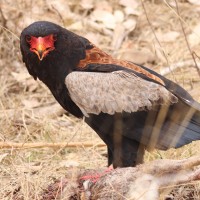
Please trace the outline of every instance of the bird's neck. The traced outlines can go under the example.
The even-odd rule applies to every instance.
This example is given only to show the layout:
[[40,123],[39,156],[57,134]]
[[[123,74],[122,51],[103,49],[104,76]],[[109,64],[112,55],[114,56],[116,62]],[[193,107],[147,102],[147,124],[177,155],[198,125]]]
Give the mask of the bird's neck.
[[75,67],[75,63],[71,63],[66,60],[58,59],[47,59],[49,60],[45,60],[37,65],[36,71],[36,75],[50,90],[55,98],[60,104],[63,108],[75,116],[79,118],[83,116],[83,115],[79,108],[74,103],[71,99],[69,95],[69,93],[65,84],[65,79],[68,74],[73,71],[73,67]]

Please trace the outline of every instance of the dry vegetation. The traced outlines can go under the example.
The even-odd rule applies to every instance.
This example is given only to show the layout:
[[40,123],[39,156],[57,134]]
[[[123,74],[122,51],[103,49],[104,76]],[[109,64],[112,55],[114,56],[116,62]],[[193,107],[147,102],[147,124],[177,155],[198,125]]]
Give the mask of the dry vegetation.
[[[39,0],[35,1],[27,0],[0,0],[0,142],[5,143],[10,142],[23,143],[45,143],[67,142],[91,142],[92,146],[87,148],[80,145],[70,148],[59,147],[53,148],[24,148],[0,148],[0,199],[40,199],[40,195],[43,189],[57,178],[62,177],[72,168],[96,168],[106,165],[105,147],[96,147],[95,144],[102,142],[95,133],[81,121],[66,113],[56,102],[46,87],[39,81],[35,82],[28,74],[22,62],[19,47],[19,38],[21,30],[33,21],[40,20],[46,20],[58,23],[73,31],[86,37],[103,49],[116,57],[125,59],[149,66],[180,84],[189,91],[195,99],[200,100],[200,79],[191,52],[195,52],[194,56],[198,65],[200,52],[200,9],[199,2],[194,0],[177,0],[180,14],[177,14],[176,1],[154,0],[145,0],[142,7],[141,0],[111,0],[107,1],[87,0]],[[166,152],[156,151],[146,154],[146,161],[163,158],[178,159],[200,154],[199,141],[177,150],[172,149]],[[176,187],[173,193],[176,199],[200,199],[200,187],[198,181],[195,185]],[[161,196],[161,200],[165,198],[165,194],[170,191],[169,187]],[[188,49],[185,34],[190,45]],[[192,197],[190,191],[191,187],[193,190]],[[190,192],[190,197],[186,197]]]

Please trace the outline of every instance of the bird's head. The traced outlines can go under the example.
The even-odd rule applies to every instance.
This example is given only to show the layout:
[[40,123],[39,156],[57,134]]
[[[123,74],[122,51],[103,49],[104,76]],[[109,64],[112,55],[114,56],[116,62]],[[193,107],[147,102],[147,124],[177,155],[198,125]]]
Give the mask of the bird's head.
[[40,61],[47,56],[49,52],[54,50],[55,48],[54,43],[56,40],[57,36],[55,34],[52,34],[42,37],[41,36],[37,37],[29,35],[26,36],[26,41],[30,46],[29,50],[32,52],[34,52],[38,57],[38,58]]
[[21,34],[21,48],[25,48],[23,49],[28,53],[32,53],[36,54],[40,62],[41,61],[50,53],[50,52],[55,50],[55,44],[58,36],[61,30],[61,27],[57,25],[50,22],[42,21],[38,21],[25,28]]
[[86,49],[91,48],[90,42],[86,39],[58,25],[51,22],[45,21],[38,21],[31,24],[22,31],[20,38],[20,46],[23,60],[29,72],[35,79],[39,78],[40,80],[49,79],[50,81],[50,77],[53,79],[57,78],[62,77],[62,78],[75,69],[78,65],[80,61],[86,57]]

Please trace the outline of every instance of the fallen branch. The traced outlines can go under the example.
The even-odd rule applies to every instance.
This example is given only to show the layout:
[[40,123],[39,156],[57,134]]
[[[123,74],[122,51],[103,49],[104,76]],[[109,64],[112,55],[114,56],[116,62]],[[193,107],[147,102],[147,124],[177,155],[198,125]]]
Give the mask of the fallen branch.
[[[194,61],[192,60],[189,60],[185,61],[174,63],[171,65],[167,67],[161,69],[159,72],[161,75],[165,76],[179,68],[181,68],[190,67],[188,66],[194,67]],[[198,63],[197,61],[197,65],[200,65],[199,61]]]
[[103,147],[106,145],[103,143],[99,143],[95,144],[90,142],[71,142],[69,143],[65,142],[47,143],[42,143],[44,142],[38,143],[24,143],[6,142],[0,142],[0,149],[8,149],[12,148],[17,149],[34,148],[63,148],[68,147],[68,148],[85,147]]

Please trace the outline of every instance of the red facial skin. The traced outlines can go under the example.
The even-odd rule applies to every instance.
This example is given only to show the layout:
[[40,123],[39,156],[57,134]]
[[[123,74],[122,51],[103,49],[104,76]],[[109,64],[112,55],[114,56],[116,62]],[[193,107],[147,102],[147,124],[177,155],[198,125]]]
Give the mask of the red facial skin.
[[30,51],[34,52],[38,57],[41,62],[46,56],[47,56],[49,52],[54,50],[55,48],[54,43],[56,40],[56,36],[52,34],[42,37],[40,37],[28,36],[26,39],[27,41],[30,45]]

